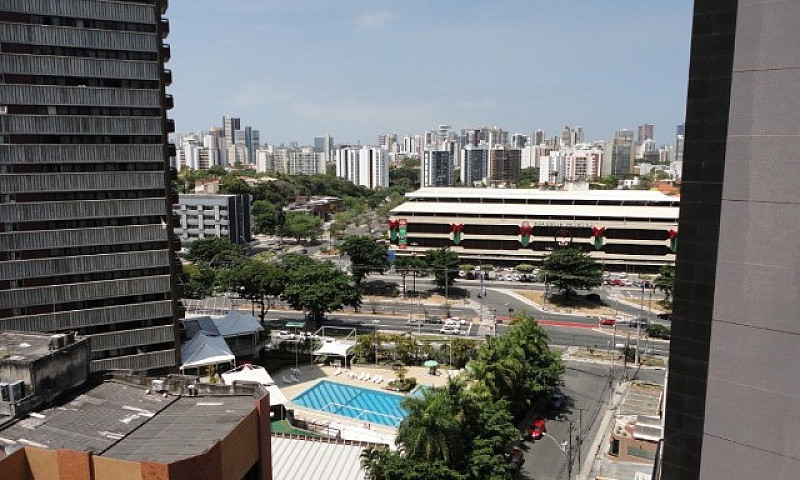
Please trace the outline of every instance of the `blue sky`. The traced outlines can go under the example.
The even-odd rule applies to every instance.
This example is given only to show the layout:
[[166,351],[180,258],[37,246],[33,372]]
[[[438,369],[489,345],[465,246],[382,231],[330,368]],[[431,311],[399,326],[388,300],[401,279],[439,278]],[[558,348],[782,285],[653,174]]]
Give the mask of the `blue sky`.
[[658,143],[673,142],[674,128],[685,116],[692,0],[443,0],[371,1],[347,0],[177,0],[171,2],[168,13],[174,82],[168,91],[174,95],[176,106],[170,116],[176,119],[178,131],[200,131],[220,124],[222,115],[230,112],[261,131],[261,141],[312,143],[313,137],[330,132],[337,142],[376,143],[379,133],[417,134],[446,122],[457,128],[494,124],[515,133],[529,134],[539,127],[554,136],[565,125],[582,125],[589,140],[607,139],[618,129],[653,122]]

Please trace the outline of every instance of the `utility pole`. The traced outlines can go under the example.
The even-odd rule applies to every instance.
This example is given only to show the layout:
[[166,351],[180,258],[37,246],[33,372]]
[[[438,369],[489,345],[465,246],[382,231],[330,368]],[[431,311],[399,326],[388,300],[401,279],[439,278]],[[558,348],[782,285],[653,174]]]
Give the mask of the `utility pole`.
[[579,423],[577,439],[578,448],[577,451],[578,466],[578,470],[580,473],[581,465],[581,457],[582,435],[582,415],[583,409],[578,409],[579,413]]
[[637,326],[637,330],[635,358],[635,364],[638,365],[640,364],[640,345],[641,323],[644,318],[643,312],[644,300],[644,294],[645,288],[643,282],[641,287],[640,310],[640,315],[636,322]]

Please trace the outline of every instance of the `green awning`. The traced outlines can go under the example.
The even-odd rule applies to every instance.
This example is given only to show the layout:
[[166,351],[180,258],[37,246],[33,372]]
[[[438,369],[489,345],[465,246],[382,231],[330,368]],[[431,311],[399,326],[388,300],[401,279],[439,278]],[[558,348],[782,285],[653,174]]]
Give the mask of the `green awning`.
[[307,322],[303,321],[293,321],[291,322],[287,322],[286,325],[287,328],[305,328]]

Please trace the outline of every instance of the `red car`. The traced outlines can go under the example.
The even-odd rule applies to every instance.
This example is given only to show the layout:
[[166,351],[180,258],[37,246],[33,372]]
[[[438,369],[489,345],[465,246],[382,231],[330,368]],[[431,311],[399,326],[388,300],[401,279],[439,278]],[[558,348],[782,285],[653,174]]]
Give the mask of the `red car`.
[[529,428],[527,434],[528,438],[536,440],[540,439],[546,431],[545,419],[537,419]]
[[616,323],[616,319],[612,317],[602,317],[599,322],[600,325],[605,325],[614,326]]

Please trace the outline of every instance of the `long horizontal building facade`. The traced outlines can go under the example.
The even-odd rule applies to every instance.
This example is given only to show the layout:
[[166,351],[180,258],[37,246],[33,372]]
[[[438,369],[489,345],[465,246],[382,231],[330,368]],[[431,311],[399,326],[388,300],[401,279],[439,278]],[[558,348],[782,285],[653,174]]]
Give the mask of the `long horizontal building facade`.
[[106,1],[102,0],[0,0],[0,330],[75,332],[90,337],[92,371],[123,370],[149,371],[174,368],[178,361],[178,269],[173,232],[172,204],[178,200],[171,183],[177,172],[169,170],[168,158],[175,153],[166,140],[175,123],[165,116],[174,103],[164,90],[171,82],[171,71],[163,69],[171,51],[163,41],[169,33],[165,0]]
[[674,263],[678,237],[679,198],[652,191],[595,190],[579,191],[556,191],[525,189],[424,188],[407,194],[408,201],[393,210],[389,222],[390,236],[398,255],[416,255],[432,248],[448,247],[459,254],[463,263],[510,265],[525,263],[538,264],[555,249],[571,247],[585,251],[611,271],[656,272],[662,265]]

